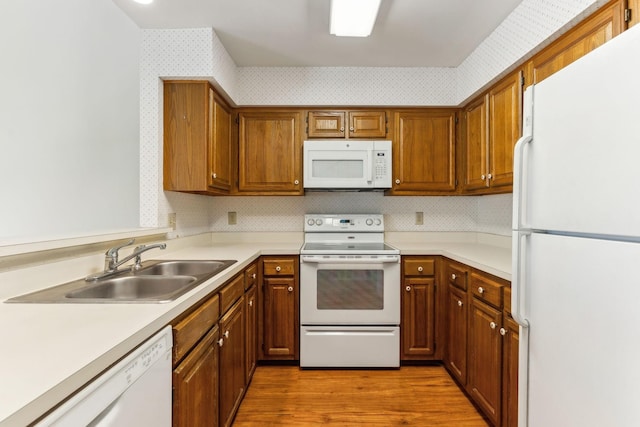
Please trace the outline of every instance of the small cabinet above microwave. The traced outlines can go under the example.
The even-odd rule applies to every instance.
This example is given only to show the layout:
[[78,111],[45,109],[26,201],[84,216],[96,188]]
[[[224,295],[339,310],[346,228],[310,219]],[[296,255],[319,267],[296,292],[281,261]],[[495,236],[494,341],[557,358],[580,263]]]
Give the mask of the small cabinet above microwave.
[[307,122],[308,126],[307,132],[309,138],[385,138],[387,134],[387,116],[385,111],[377,110],[339,111],[337,110],[314,110],[308,112]]

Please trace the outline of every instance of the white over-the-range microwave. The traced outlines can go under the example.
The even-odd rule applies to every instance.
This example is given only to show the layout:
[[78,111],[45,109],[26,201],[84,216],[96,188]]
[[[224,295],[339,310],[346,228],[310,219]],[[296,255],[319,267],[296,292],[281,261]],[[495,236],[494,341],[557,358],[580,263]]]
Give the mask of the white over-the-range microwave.
[[303,164],[304,188],[312,190],[370,190],[390,188],[392,183],[392,148],[391,141],[385,140],[347,140],[343,141],[329,140],[306,140],[303,144]]

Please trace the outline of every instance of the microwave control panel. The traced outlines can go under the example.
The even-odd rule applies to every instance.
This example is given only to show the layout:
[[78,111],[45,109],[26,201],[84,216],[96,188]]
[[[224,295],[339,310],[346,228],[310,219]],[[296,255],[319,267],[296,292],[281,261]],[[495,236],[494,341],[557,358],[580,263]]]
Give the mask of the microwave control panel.
[[376,182],[384,179],[389,175],[388,168],[389,168],[388,163],[388,159],[385,151],[374,151],[375,159],[374,166],[375,176],[374,178]]

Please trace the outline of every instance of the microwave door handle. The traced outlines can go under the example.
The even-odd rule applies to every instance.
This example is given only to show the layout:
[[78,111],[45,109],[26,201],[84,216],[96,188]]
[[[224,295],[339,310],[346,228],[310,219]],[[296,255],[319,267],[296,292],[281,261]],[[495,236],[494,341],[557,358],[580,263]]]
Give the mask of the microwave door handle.
[[367,182],[372,183],[373,181],[373,169],[372,165],[373,159],[372,161],[373,155],[373,150],[368,148],[367,152],[366,167],[366,172]]

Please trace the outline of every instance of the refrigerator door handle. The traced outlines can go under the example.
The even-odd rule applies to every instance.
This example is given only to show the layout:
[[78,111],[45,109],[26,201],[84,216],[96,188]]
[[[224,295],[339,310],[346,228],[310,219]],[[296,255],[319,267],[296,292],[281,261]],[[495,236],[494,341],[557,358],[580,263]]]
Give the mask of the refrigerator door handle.
[[526,317],[525,309],[526,287],[525,279],[526,275],[526,261],[525,256],[527,239],[532,233],[528,231],[514,231],[512,245],[514,251],[512,259],[512,270],[514,273],[511,286],[512,290],[512,316],[517,323],[524,328],[529,328],[529,323]]
[[528,228],[525,221],[526,207],[526,194],[527,188],[525,164],[524,160],[526,147],[533,139],[533,101],[535,84],[525,90],[523,101],[523,125],[522,136],[516,143],[514,150],[513,192],[513,205],[512,220],[513,228],[517,230]]

